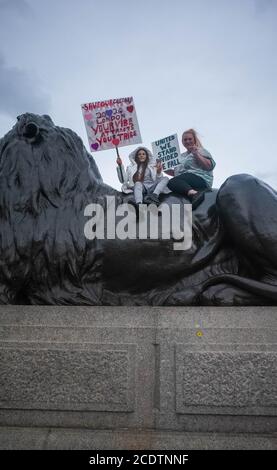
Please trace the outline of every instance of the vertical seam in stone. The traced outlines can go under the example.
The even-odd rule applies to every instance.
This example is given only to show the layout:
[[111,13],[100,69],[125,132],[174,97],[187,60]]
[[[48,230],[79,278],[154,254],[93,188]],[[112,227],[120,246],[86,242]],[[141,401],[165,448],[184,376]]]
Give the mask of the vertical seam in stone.
[[174,413],[177,413],[177,369],[177,351],[176,342],[174,342],[173,347],[173,362],[174,366],[173,369],[173,377],[174,401]]
[[47,450],[49,449],[48,446],[50,439],[49,439],[52,432],[51,428],[49,428],[43,441],[42,446],[42,450]]
[[157,414],[160,410],[160,344],[157,343],[157,336],[159,321],[159,311],[154,312],[154,345],[153,343],[154,349],[154,392],[153,400],[154,416],[154,429],[157,430]]

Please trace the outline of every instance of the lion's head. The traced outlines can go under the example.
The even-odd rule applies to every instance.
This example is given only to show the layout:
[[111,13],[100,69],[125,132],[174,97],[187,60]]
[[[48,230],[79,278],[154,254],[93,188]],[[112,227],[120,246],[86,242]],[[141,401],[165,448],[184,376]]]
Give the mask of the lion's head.
[[56,126],[48,115],[39,116],[29,112],[17,117],[17,122],[12,129],[0,141],[0,185],[1,189],[0,202],[1,207],[12,207],[23,212],[39,212],[40,206],[44,207],[50,204],[57,205],[78,192],[94,194],[102,184],[107,190],[107,185],[103,185],[101,176],[92,156],[88,154],[79,136],[69,129]]

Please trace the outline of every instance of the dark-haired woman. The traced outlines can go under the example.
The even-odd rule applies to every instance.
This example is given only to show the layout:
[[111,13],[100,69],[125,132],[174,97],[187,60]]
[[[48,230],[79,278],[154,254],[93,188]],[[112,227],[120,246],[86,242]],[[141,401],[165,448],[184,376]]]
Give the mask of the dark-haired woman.
[[117,158],[118,167],[117,168],[118,176],[121,183],[123,183],[122,187],[122,191],[126,193],[134,192],[134,199],[136,204],[139,204],[143,202],[159,204],[159,195],[163,192],[168,192],[167,185],[169,178],[163,175],[162,170],[162,165],[160,162],[156,162],[151,152],[146,147],[139,147],[129,155],[129,157],[131,164],[125,170],[121,158]]

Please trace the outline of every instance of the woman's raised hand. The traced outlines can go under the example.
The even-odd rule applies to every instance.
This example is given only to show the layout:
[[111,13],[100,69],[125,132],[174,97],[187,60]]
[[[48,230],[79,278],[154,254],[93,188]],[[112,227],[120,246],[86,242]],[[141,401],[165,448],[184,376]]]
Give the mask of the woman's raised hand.
[[194,155],[198,155],[199,150],[199,146],[198,148],[195,144],[192,148],[191,153]]
[[163,168],[162,163],[159,161],[157,161],[156,166],[157,172],[158,174],[162,172]]
[[122,164],[122,159],[119,157],[118,156],[116,161],[117,165],[121,166]]

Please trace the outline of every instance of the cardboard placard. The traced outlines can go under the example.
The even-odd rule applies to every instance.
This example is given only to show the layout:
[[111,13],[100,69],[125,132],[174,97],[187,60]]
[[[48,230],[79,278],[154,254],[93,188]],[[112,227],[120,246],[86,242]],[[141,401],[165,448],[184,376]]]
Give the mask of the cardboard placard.
[[112,99],[82,104],[81,106],[89,142],[90,150],[94,152],[129,145],[137,144],[142,142],[133,98],[128,96],[127,98]]
[[163,167],[163,171],[171,170],[180,163],[180,152],[177,134],[172,135],[168,136],[152,143],[153,156],[161,161]]

